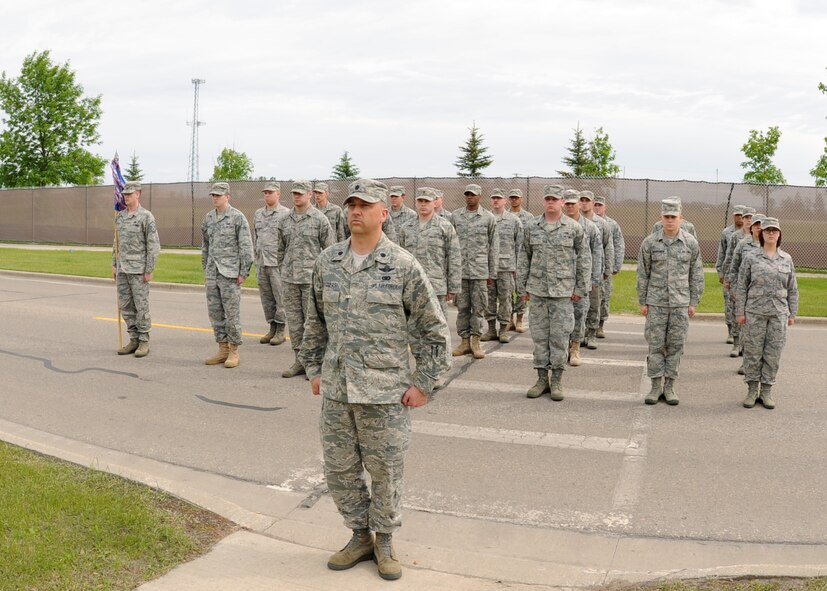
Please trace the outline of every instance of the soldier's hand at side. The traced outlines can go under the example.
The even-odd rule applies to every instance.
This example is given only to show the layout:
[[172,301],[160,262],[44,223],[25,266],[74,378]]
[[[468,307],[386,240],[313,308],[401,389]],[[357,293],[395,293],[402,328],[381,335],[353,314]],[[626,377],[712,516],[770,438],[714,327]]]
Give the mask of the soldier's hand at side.
[[724,279],[723,277],[719,277],[719,283],[722,284],[724,283]]
[[320,395],[320,375],[310,380],[311,390],[313,395],[316,396]]
[[530,300],[530,294],[527,293],[521,297],[522,301],[527,302],[531,301]]
[[640,306],[640,312],[642,316],[646,317],[648,314],[648,309],[649,309],[648,305],[644,305],[646,304]]
[[116,279],[117,273],[117,268],[114,266],[112,266],[112,275],[113,279]]
[[240,276],[236,278],[236,282],[238,285],[242,285],[246,279],[246,277]]
[[151,271],[150,273],[146,273],[143,275],[143,279],[144,283],[148,283],[152,280],[153,274]]
[[731,285],[730,282],[726,282],[725,285],[726,289],[729,290],[731,289]]
[[426,395],[415,386],[411,385],[402,397],[402,404],[409,407],[420,407],[425,405],[429,400],[428,396]]
[[575,302],[579,302],[582,299],[581,296],[580,296],[576,294],[572,294],[571,299],[571,300]]
[[794,324],[795,320],[795,318],[794,317],[790,317],[787,322],[788,326],[792,326]]
[[695,314],[695,307],[694,305],[690,305],[688,308],[688,314],[689,318],[693,318]]
[[486,281],[487,286],[491,286],[493,285],[495,280],[492,278],[488,278]]
[[740,315],[742,316],[736,316],[736,322],[740,325],[744,325],[746,322],[746,316],[744,315]]
[[446,302],[452,302],[454,299],[456,294],[454,293],[448,292],[446,295]]

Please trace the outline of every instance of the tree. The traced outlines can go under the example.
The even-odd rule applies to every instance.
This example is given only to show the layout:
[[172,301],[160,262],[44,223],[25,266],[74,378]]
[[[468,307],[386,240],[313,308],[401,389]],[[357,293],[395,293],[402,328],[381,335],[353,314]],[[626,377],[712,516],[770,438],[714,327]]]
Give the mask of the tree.
[[[825,137],[825,147],[823,152],[816,164],[814,168],[808,171],[815,180],[815,186],[827,186],[827,137]],[[823,94],[827,94],[827,86],[823,83],[819,83],[818,88]]]
[[473,121],[471,129],[469,127],[470,135],[464,146],[459,147],[461,153],[455,162],[455,166],[458,170],[458,176],[463,177],[477,177],[481,176],[481,170],[493,164],[493,158],[487,154],[488,148],[482,145],[484,137],[480,132]]
[[345,180],[357,178],[360,172],[358,168],[352,162],[347,151],[344,151],[337,165],[333,167],[332,174],[335,179]]
[[133,155],[124,176],[127,181],[143,181],[143,173],[140,167],[138,159],[135,153],[133,151]]
[[616,157],[616,152],[610,142],[608,134],[604,132],[603,127],[598,127],[595,131],[595,137],[587,143],[587,161],[583,169],[584,176],[595,177],[615,177],[620,172],[620,168],[614,161]]
[[575,134],[571,140],[568,149],[568,156],[563,157],[562,162],[570,169],[562,171],[558,170],[557,173],[563,177],[569,178],[586,176],[586,173],[589,162],[588,146],[578,122],[577,126],[574,130]]
[[748,160],[741,163],[741,167],[746,169],[743,179],[745,183],[762,184],[786,184],[786,181],[780,169],[773,164],[772,159],[777,149],[781,134],[778,127],[774,126],[769,128],[766,134],[755,130],[750,130],[748,141],[740,148]]
[[98,127],[101,115],[101,96],[86,97],[82,86],[75,81],[75,73],[69,69],[69,62],[54,65],[48,50],[25,57],[19,78],[10,78],[4,71],[0,80],[0,108],[5,114],[2,121],[6,128],[0,136],[0,185],[6,187],[91,184],[101,182],[106,161],[84,148],[99,143]]
[[210,182],[223,181],[251,180],[254,165],[246,153],[236,151],[230,148],[224,148],[218,156]]

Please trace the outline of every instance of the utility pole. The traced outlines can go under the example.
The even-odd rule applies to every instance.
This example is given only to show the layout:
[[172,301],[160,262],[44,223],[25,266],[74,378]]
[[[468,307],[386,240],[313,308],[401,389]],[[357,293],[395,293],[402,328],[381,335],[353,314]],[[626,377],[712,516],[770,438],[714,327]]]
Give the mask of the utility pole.
[[199,102],[199,86],[207,81],[205,79],[191,79],[194,86],[193,115],[192,121],[186,123],[192,127],[190,152],[188,174],[188,181],[192,183],[199,181],[199,135],[198,128],[206,123],[198,120]]

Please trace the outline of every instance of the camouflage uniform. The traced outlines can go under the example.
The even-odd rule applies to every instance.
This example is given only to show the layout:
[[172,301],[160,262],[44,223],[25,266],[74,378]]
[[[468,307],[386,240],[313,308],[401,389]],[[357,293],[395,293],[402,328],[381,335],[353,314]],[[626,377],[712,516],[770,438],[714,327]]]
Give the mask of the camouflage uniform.
[[[397,230],[394,224],[393,218],[389,214],[382,226],[383,233],[392,241],[396,243],[398,240]],[[351,234],[349,227],[345,223],[345,237],[349,238]]]
[[607,278],[602,280],[601,284],[600,301],[600,315],[599,324],[602,325],[609,316],[610,308],[610,303],[613,292],[613,275],[620,272],[624,261],[625,253],[625,241],[619,223],[615,220],[607,216],[602,217],[608,224],[611,230],[614,258]]
[[487,322],[498,321],[503,329],[510,323],[516,282],[516,272],[518,256],[523,242],[523,227],[519,217],[505,210],[500,217],[493,214],[496,220],[497,230],[499,237],[499,252],[496,278],[492,285],[489,285],[487,290],[488,306],[486,317]]
[[283,290],[281,278],[278,266],[278,226],[280,218],[291,211],[279,203],[276,208],[271,209],[265,206],[257,210],[254,215],[255,240],[254,247],[257,278],[262,306],[267,323],[286,324],[283,302]]
[[[729,291],[726,287],[726,279],[727,271],[725,264],[729,247],[729,239],[733,233],[742,231],[733,224],[723,230],[720,237],[715,268],[718,274],[719,280],[723,280],[722,288],[725,307],[725,322],[727,326],[729,336],[733,336],[733,325],[735,324],[734,311],[734,304]],[[736,206],[740,210],[740,206]]]
[[[697,240],[697,236],[694,224],[685,220],[681,220],[680,229],[688,233]],[[659,219],[653,226],[651,234],[653,234],[662,229],[663,227],[662,223]]]
[[316,206],[316,208],[326,216],[330,224],[334,234],[333,239],[334,243],[345,240],[349,233],[346,229],[346,215],[343,208],[335,204],[329,203],[323,208]]
[[586,331],[594,333],[598,329],[600,322],[600,316],[602,305],[602,291],[601,287],[606,276],[611,277],[615,258],[614,249],[614,243],[612,229],[608,222],[603,218],[595,213],[593,213],[592,217],[587,219],[596,225],[601,237],[602,252],[601,261],[601,273],[595,288],[590,291],[588,316],[586,318]]
[[135,212],[130,213],[125,209],[120,211],[116,218],[117,237],[112,252],[112,266],[117,268],[116,282],[119,306],[131,340],[148,341],[151,327],[151,320],[149,308],[149,282],[144,282],[144,274],[153,273],[160,251],[160,243],[153,214],[139,205]]
[[[447,324],[424,270],[410,253],[392,243],[387,236],[382,236],[376,247],[359,268],[354,268],[349,240],[321,253],[314,266],[304,342],[298,357],[310,379],[320,376],[323,400],[320,428],[328,490],[350,529],[392,533],[399,527],[405,455],[410,441],[410,412],[400,401],[411,384],[429,396],[434,383],[450,367],[449,352],[450,338]],[[417,362],[414,371],[409,367],[408,344]],[[372,487],[369,493],[363,474],[364,468],[371,475]]]
[[[750,233],[749,226],[751,225],[749,221],[745,221],[744,226],[746,233],[743,229],[737,230],[730,234],[728,241],[727,250],[723,266],[725,282],[728,281],[729,272],[732,266],[732,260],[738,245],[741,241],[750,237]],[[732,323],[729,334],[734,339],[740,339],[741,326],[735,320],[735,315],[734,311],[735,305],[734,301],[735,297],[736,286],[733,281],[732,283],[725,283],[725,287],[729,284],[728,293],[728,299],[730,308],[728,313],[732,319]],[[736,267],[732,276],[737,280],[738,270]],[[727,315],[727,311],[725,308],[725,319]]]
[[585,240],[590,252],[591,259],[590,276],[590,283],[585,297],[574,303],[575,324],[570,336],[570,341],[580,342],[585,338],[586,318],[590,309],[590,301],[591,295],[595,290],[593,286],[599,286],[602,279],[603,259],[603,250],[601,230],[596,224],[581,214],[578,220],[572,220],[581,225],[584,230]]
[[704,274],[698,241],[691,234],[681,229],[673,239],[666,238],[662,229],[644,238],[638,257],[637,286],[638,300],[641,306],[648,305],[645,327],[645,337],[649,346],[649,353],[647,357],[647,375],[652,378],[666,377],[673,380],[678,378],[680,361],[687,336],[689,320],[688,307],[697,305],[704,290]]
[[301,346],[307,310],[313,267],[316,259],[323,250],[333,244],[333,230],[326,216],[314,207],[310,207],[301,215],[293,209],[287,214],[280,218],[279,229],[279,265],[284,286],[284,303],[292,349],[298,353]]
[[485,317],[488,305],[487,279],[496,278],[499,259],[499,240],[496,221],[492,214],[480,206],[474,213],[465,207],[455,210],[452,214],[451,221],[459,238],[462,258],[462,288],[457,297],[458,316],[457,321],[457,330],[460,337],[481,336],[485,331],[486,326]]
[[404,205],[397,211],[392,208],[389,208],[389,217],[392,218],[394,227],[397,233],[398,238],[401,234],[402,228],[409,223],[416,223],[418,219],[418,214],[412,209]]
[[[520,293],[519,290],[516,294],[516,301],[514,302],[513,311],[514,314],[522,315],[525,313],[526,303],[524,300],[525,293]],[[536,217],[524,209],[521,209],[518,213],[511,212],[519,218],[524,230],[527,223],[528,223]]]
[[229,204],[223,214],[212,208],[206,215],[202,224],[202,237],[201,258],[206,280],[206,293],[209,315],[216,341],[220,343],[242,344],[240,313],[240,286],[235,279],[239,277],[248,277],[253,262],[254,254],[249,226],[244,214]]

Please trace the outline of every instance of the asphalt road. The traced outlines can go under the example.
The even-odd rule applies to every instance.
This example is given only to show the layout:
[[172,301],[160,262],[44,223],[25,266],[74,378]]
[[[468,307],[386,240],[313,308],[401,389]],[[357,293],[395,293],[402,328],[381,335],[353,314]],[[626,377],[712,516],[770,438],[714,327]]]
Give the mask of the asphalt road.
[[[523,393],[535,380],[528,332],[506,345],[488,343],[489,356],[483,361],[456,360],[446,386],[427,407],[414,411],[414,439],[407,466],[407,509],[553,528],[673,538],[816,544],[827,542],[827,413],[825,347],[827,327],[797,324],[789,332],[776,391],[777,410],[741,408],[745,386],[736,372],[738,361],[729,358],[722,321],[693,321],[678,387],[680,406],[646,406],[641,402],[650,382],[643,377],[646,350],[641,317],[612,317],[597,351],[584,351],[585,364],[564,373],[565,402],[553,403],[546,397],[529,401]],[[154,288],[150,299],[154,324],[151,355],[144,359],[116,356],[115,287],[99,283],[0,273],[0,418],[100,446],[306,494],[311,502],[323,489],[317,422],[320,400],[311,396],[306,380],[277,377],[293,361],[289,343],[276,347],[257,343],[265,327],[258,297],[244,295],[241,312],[246,336],[239,369],[203,366],[203,359],[215,351],[203,292]]]

